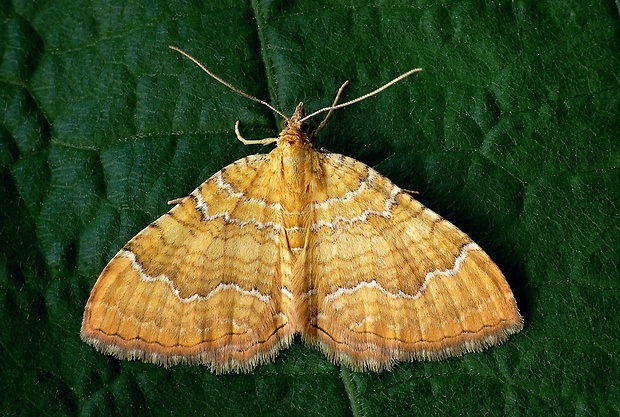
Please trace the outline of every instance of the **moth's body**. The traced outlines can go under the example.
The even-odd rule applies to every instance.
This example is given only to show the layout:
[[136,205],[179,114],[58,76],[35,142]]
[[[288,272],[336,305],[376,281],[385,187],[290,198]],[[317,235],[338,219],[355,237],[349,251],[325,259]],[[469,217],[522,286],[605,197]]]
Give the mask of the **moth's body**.
[[[260,363],[271,361],[299,333],[306,342],[319,347],[331,360],[358,370],[389,370],[398,360],[437,359],[483,349],[502,341],[522,328],[523,322],[510,289],[499,269],[467,235],[420,203],[371,168],[351,158],[315,149],[305,127],[304,107],[300,104],[277,139],[277,147],[267,155],[253,155],[239,160],[213,175],[172,209],[131,239],[108,264],[95,284],[85,309],[81,338],[98,349],[124,359],[140,359],[166,366],[178,363],[207,364],[214,372],[249,371]],[[247,141],[238,136],[244,143],[267,143],[273,140]]]
[[281,133],[276,147],[268,156],[275,187],[281,187],[278,189],[274,189],[274,193],[280,195],[286,236],[292,255],[296,258],[304,248],[307,241],[308,224],[311,214],[310,204],[313,192],[320,190],[320,168],[319,153],[313,148],[306,130],[302,130],[300,121],[305,115],[301,102],[288,122],[286,127]]

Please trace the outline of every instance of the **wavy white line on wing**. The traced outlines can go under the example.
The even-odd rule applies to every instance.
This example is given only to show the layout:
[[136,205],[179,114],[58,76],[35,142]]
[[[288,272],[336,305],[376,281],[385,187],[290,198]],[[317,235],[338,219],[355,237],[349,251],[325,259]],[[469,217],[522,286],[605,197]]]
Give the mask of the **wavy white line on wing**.
[[344,295],[350,295],[362,289],[367,288],[377,289],[389,297],[395,299],[402,298],[414,300],[420,297],[426,289],[431,279],[437,276],[454,276],[458,274],[466,259],[470,250],[480,250],[479,246],[475,242],[470,242],[462,247],[451,268],[443,270],[436,269],[427,273],[421,286],[415,294],[409,294],[400,290],[397,292],[388,291],[375,280],[367,281],[363,281],[352,287],[348,288],[340,288],[326,296],[326,301],[330,302]]
[[175,287],[174,283],[170,278],[162,274],[154,277],[145,273],[136,256],[133,252],[125,249],[120,250],[117,256],[122,256],[130,260],[132,267],[138,274],[141,280],[148,282],[161,282],[167,285],[178,300],[183,303],[190,303],[196,301],[206,301],[219,292],[227,290],[233,290],[238,292],[243,295],[251,296],[265,303],[269,303],[271,297],[267,294],[263,294],[255,289],[247,290],[234,283],[220,283],[212,290],[207,294],[203,296],[196,293],[188,297],[181,296],[180,291]]

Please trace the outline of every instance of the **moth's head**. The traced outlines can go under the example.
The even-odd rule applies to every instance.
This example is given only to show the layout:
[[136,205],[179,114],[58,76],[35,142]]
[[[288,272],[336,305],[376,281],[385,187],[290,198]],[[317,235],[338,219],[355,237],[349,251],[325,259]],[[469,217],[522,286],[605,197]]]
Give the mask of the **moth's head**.
[[303,120],[306,116],[305,110],[303,102],[300,102],[291,117],[284,120],[284,124],[282,132],[280,134],[280,141],[284,140],[285,142],[292,143],[297,142],[310,143],[310,135],[309,137],[310,125],[309,120]]

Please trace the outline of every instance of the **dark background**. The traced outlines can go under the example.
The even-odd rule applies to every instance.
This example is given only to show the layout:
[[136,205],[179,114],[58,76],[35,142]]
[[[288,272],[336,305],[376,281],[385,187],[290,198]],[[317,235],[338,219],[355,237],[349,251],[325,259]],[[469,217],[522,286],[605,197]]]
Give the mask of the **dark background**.
[[[353,1],[150,2],[55,1],[7,1],[0,4],[0,348],[0,415],[137,415],[141,416],[258,415],[370,416],[391,415],[550,415],[603,416],[620,414],[619,318],[620,208],[620,62],[618,6],[611,1],[423,1],[403,2]],[[272,363],[245,375],[214,376],[204,367],[178,366],[168,370],[138,362],[121,361],[99,354],[78,339],[82,312],[92,286],[105,264],[128,239],[169,208],[165,201],[185,195],[220,168],[245,155],[272,149],[243,145],[234,138],[235,119],[248,139],[274,136],[281,121],[265,108],[227,90],[166,45],[185,48],[226,80],[290,113],[302,99],[310,110],[328,105],[343,80],[351,80],[345,99],[357,97],[415,66],[426,69],[374,98],[335,113],[316,145],[368,163],[403,188],[420,191],[418,199],[471,235],[504,270],[526,320],[525,329],[503,345],[481,353],[434,363],[403,363],[390,373],[353,373],[335,366],[299,341]]]

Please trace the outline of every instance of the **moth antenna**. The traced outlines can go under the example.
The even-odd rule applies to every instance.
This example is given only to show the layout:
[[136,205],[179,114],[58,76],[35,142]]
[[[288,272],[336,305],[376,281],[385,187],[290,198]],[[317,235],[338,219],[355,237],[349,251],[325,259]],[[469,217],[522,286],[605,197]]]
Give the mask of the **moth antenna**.
[[348,84],[350,80],[346,80],[341,86],[337,92],[336,96],[332,104],[332,108],[328,113],[321,123],[319,125],[312,135],[311,143],[315,139],[319,132],[324,128],[327,123],[333,112],[333,107],[337,104],[344,89]]
[[186,52],[175,46],[169,44],[169,48],[180,53],[192,61],[202,69],[206,73],[217,81],[239,94],[249,99],[259,103],[267,107],[288,121],[289,117],[284,114],[265,101],[257,98],[232,85],[226,81],[216,75],[205,67],[202,63],[192,56]]
[[323,108],[314,112],[300,120],[302,122],[307,120],[322,112],[329,111],[342,108],[366,99],[377,94],[382,91],[386,89],[392,85],[413,74],[419,72],[423,70],[422,68],[415,68],[399,76],[375,90],[370,92],[350,101],[338,105],[334,105],[327,107]]

